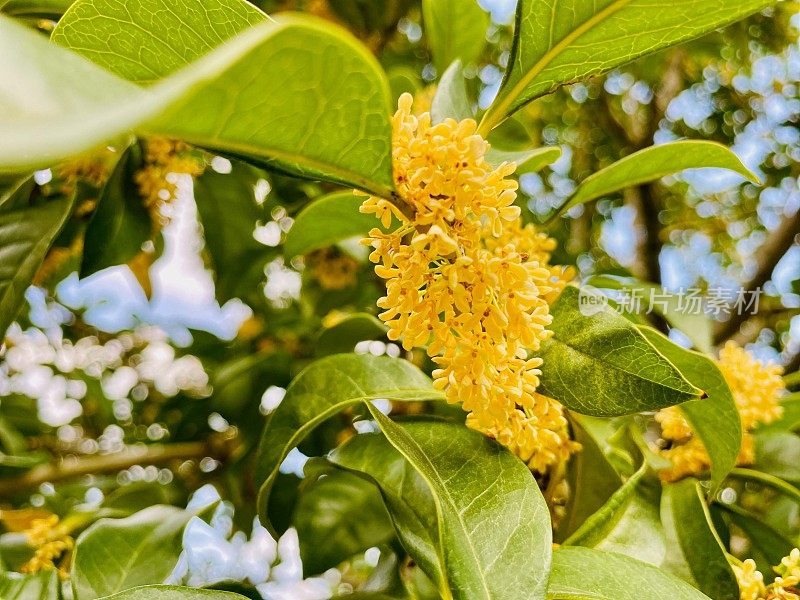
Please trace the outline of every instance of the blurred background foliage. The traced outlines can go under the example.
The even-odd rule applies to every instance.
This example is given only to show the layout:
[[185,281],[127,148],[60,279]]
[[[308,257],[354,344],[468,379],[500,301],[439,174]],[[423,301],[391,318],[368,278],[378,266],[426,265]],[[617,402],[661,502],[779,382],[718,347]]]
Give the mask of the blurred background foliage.
[[[16,569],[30,554],[15,534],[41,512],[122,515],[158,502],[184,503],[188,492],[207,482],[217,483],[235,505],[240,525],[252,518],[256,499],[251,465],[266,413],[279,400],[292,377],[314,358],[342,350],[400,355],[374,316],[382,288],[356,241],[314,251],[304,257],[283,256],[282,245],[301,207],[336,187],[292,178],[186,148],[170,149],[163,161],[145,140],[141,149],[120,157],[113,151],[36,175],[36,195],[76,195],[78,209],[28,291],[29,310],[9,332],[0,359],[0,518],[6,534],[0,537],[0,552],[7,567]],[[563,157],[540,172],[519,176],[526,219],[540,224],[569,196],[577,181],[635,151],[658,142],[680,138],[714,140],[731,146],[764,183],[760,186],[708,170],[683,173],[575,208],[549,230],[561,242],[553,263],[574,264],[583,278],[599,273],[632,276],[673,289],[764,289],[759,314],[715,323],[715,343],[734,339],[762,358],[780,362],[790,374],[800,365],[800,90],[799,3],[784,2],[742,22],[533,102],[491,135],[503,149],[558,145]],[[410,90],[424,107],[443,65],[433,64],[422,7],[416,0],[265,0],[256,4],[265,11],[301,10],[340,23],[364,41],[385,67],[395,96]],[[510,52],[513,3],[485,0],[465,22],[472,60],[464,69],[471,97],[484,109],[497,91]],[[297,504],[298,488],[320,486],[315,478],[300,484],[304,456],[318,456],[355,432],[363,415],[349,413],[336,417],[318,429],[289,460],[272,500],[279,530],[308,516],[314,495]],[[63,0],[10,0],[2,9],[46,33],[70,2]],[[93,242],[92,228],[109,225],[96,206],[100,197],[133,225],[109,246]],[[155,168],[184,174],[145,209],[145,173]],[[385,514],[376,515],[376,531],[386,533]],[[305,557],[328,567],[324,557]],[[409,357],[424,366],[424,356]]]

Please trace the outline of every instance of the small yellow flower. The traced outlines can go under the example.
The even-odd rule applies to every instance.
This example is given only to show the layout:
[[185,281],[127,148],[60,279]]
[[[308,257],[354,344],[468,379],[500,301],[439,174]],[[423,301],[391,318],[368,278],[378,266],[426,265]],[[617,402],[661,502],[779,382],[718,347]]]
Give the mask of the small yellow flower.
[[740,600],[762,600],[766,594],[766,589],[764,584],[763,575],[757,570],[755,561],[748,559],[739,565],[733,564],[732,568],[736,576],[740,590]]
[[188,154],[189,147],[185,143],[167,138],[154,137],[148,139],[145,143],[144,165],[133,177],[145,205],[151,212],[154,222],[158,223],[162,221],[161,207],[172,202],[177,192],[177,185],[174,179],[174,175],[187,174],[193,177],[199,176],[203,170],[202,166],[196,158]]
[[[722,349],[717,363],[731,390],[742,421],[743,437],[737,464],[741,465],[752,464],[755,460],[754,439],[751,433],[760,423],[771,423],[783,414],[779,399],[785,391],[785,385],[781,377],[782,369],[775,365],[765,365],[755,360],[753,356],[733,342],[728,342]],[[701,441],[694,437],[691,427],[678,407],[670,407],[657,412],[656,417],[662,428],[662,438],[673,444],[661,453],[672,461],[673,466],[659,473],[663,480],[674,481],[690,475],[698,475],[710,468],[710,459]]]
[[386,281],[387,295],[378,301],[390,340],[400,340],[406,351],[424,346],[438,368],[433,371],[434,383],[450,403],[459,403],[468,414],[466,424],[498,440],[539,472],[568,458],[578,445],[570,441],[562,405],[536,393],[541,359],[529,356],[551,335],[549,307],[572,273],[548,264],[554,241],[520,222],[520,208],[515,205],[517,182],[509,178],[516,168],[514,164],[490,165],[485,158],[489,145],[478,133],[476,121],[448,119],[434,126],[428,113],[414,114],[411,95],[402,95],[393,119],[393,166],[398,199],[366,198],[360,211],[377,216],[386,230],[397,222],[396,230],[386,233],[375,227],[363,242],[374,250],[369,254],[378,275]]
[[321,288],[327,290],[341,290],[356,285],[359,263],[354,258],[334,251],[330,249],[316,250],[308,255],[308,261],[313,277],[317,280]]
[[55,561],[74,547],[74,541],[60,522],[58,515],[51,515],[45,518],[33,520],[29,529],[25,531],[29,544],[36,549],[34,555],[21,569],[22,573],[36,573],[43,570],[56,568]]

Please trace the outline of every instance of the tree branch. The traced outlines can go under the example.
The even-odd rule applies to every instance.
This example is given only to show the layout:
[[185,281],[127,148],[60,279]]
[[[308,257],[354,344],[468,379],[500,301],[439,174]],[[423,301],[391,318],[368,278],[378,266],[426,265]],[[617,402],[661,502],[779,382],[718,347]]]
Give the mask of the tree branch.
[[[749,292],[754,292],[762,288],[770,279],[777,264],[800,237],[800,209],[791,217],[785,218],[776,231],[769,234],[767,240],[758,250],[755,257],[757,268],[756,273],[743,285],[743,289]],[[744,314],[732,314],[729,320],[719,323],[716,327],[714,339],[717,344],[721,343],[737,334],[742,325],[749,319],[750,315]]]
[[104,455],[82,456],[69,456],[58,459],[50,463],[40,465],[17,477],[0,479],[0,497],[14,495],[22,491],[35,488],[44,483],[52,483],[91,474],[106,473],[114,473],[136,465],[162,465],[177,461],[210,457],[223,461],[230,457],[232,450],[227,440],[212,438],[205,441],[167,444],[140,445],[130,446],[120,452]]

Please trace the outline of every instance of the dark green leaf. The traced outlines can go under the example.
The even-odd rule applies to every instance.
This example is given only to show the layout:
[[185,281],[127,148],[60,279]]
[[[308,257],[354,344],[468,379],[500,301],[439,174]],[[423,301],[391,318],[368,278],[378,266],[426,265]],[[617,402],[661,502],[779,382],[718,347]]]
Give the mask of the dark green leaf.
[[264,278],[264,267],[269,258],[276,255],[277,251],[258,242],[253,235],[257,222],[268,218],[264,210],[256,204],[254,186],[264,176],[262,171],[236,161],[230,174],[221,174],[209,168],[195,180],[195,198],[200,219],[203,225],[203,236],[215,273],[215,290],[218,301],[222,304],[233,298],[247,298]]
[[739,590],[736,578],[727,560],[726,551],[713,527],[699,482],[691,477],[679,482],[665,485],[662,493],[661,516],[667,538],[667,556],[663,567],[693,585],[714,600],[739,600]]
[[580,183],[573,194],[559,209],[557,214],[562,214],[571,208],[611,194],[626,188],[657,180],[663,177],[689,169],[712,167],[731,170],[754,182],[759,182],[758,177],[743,165],[740,159],[728,148],[715,142],[696,140],[683,140],[649,147],[634,153],[595,173]]
[[699,398],[702,392],[690,384],[671,363],[651,345],[631,322],[607,306],[603,297],[586,288],[580,290],[569,285],[551,308],[553,337],[542,344],[540,355],[543,359],[540,391],[579,413],[600,416],[614,416],[661,408]]
[[708,600],[707,596],[679,579],[653,566],[625,556],[586,548],[572,547],[563,547],[553,553],[553,567],[548,585],[547,600],[649,600],[658,598],[672,600]]
[[76,600],[91,600],[116,593],[137,586],[160,583],[172,572],[181,551],[183,529],[194,513],[167,506],[152,506],[124,519],[101,519],[84,531],[77,540],[71,573],[71,580]]
[[303,489],[295,506],[293,522],[300,540],[301,556],[306,573],[320,573],[369,548],[382,545],[393,537],[394,531],[380,494],[374,485],[354,475],[344,472],[331,472],[324,475]]
[[584,524],[563,543],[568,546],[580,546],[594,548],[628,556],[657,566],[661,564],[666,553],[665,535],[660,521],[658,489],[644,478],[647,467],[643,467],[615,492],[602,508],[586,520]]
[[468,96],[465,79],[463,73],[463,63],[459,60],[455,60],[442,75],[431,104],[431,119],[434,124],[439,123],[448,118],[452,118],[458,121],[469,118],[475,118]]
[[47,570],[33,575],[23,575],[11,572],[0,574],[0,597],[4,600],[58,600],[61,596],[61,587],[58,573],[54,570]]
[[370,410],[388,440],[415,468],[429,485],[435,502],[439,525],[440,551],[454,597],[466,600],[482,598],[518,600],[543,598],[550,568],[551,528],[548,510],[537,484],[525,464],[496,443],[460,424],[437,422],[412,422],[402,425],[397,424],[370,405]]
[[[49,249],[71,214],[73,198],[50,200],[38,206],[6,212],[0,212],[0,337],[4,336],[8,327],[15,318],[24,301],[25,292],[45,258]],[[12,197],[7,201],[15,204],[16,200]],[[19,193],[27,193],[23,186]]]
[[245,597],[234,593],[212,590],[207,590],[182,587],[158,585],[152,585],[133,588],[113,595],[102,598],[101,600],[246,600]]
[[581,444],[581,450],[571,457],[568,466],[567,481],[570,492],[565,508],[565,516],[559,521],[555,534],[556,541],[561,542],[575,532],[588,518],[602,507],[622,484],[619,476],[604,454],[598,443],[582,425],[580,416],[571,415],[571,423],[574,440]]
[[735,467],[741,446],[742,432],[739,412],[730,389],[721,371],[713,360],[702,354],[681,348],[652,328],[642,328],[645,337],[669,360],[676,366],[688,381],[706,393],[708,397],[700,400],[693,400],[682,404],[678,407],[690,424],[695,434],[703,443],[711,459],[711,494],[713,494],[731,470]]
[[137,144],[132,144],[121,156],[101,193],[97,209],[86,230],[81,268],[81,277],[85,277],[108,267],[127,263],[142,251],[142,245],[152,237],[153,229],[149,213],[145,207],[133,177],[142,165],[141,147]]
[[286,237],[284,248],[286,257],[292,257],[304,254],[316,249],[323,248],[356,236],[364,237],[372,229],[380,226],[380,222],[372,215],[359,212],[359,208],[364,201],[363,197],[356,196],[350,191],[329,194],[311,203],[298,214],[292,227]]
[[441,398],[441,393],[433,389],[430,379],[410,363],[404,360],[366,355],[340,354],[321,359],[311,364],[292,381],[281,404],[271,414],[262,435],[257,468],[257,480],[261,488],[259,504],[262,510],[266,506],[270,488],[282,462],[290,450],[298,445],[316,426],[348,406],[376,399],[411,401]]
[[478,4],[476,0],[422,0],[423,19],[428,41],[436,68],[441,73],[458,58],[463,64],[468,65],[475,62],[481,55],[486,42],[486,33],[490,20],[489,15]]
[[638,57],[698,36],[733,22],[773,4],[775,0],[739,0],[722,4],[714,0],[675,0],[666,11],[664,5],[644,0],[520,0],[517,6],[515,38],[506,74],[497,98],[484,117],[481,129],[486,132],[533,99],[548,93],[560,86],[604,72]]

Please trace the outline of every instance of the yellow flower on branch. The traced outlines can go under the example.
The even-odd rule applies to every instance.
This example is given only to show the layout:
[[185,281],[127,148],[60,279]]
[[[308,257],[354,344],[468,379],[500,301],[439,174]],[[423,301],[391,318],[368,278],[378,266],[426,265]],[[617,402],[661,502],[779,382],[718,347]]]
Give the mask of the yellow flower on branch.
[[148,138],[145,143],[144,166],[135,174],[134,179],[144,203],[151,213],[154,223],[162,222],[161,207],[172,202],[175,198],[177,191],[176,175],[185,174],[195,177],[202,174],[203,168],[200,162],[189,153],[189,146],[180,141],[158,137]]
[[751,558],[741,562],[732,559],[732,568],[736,576],[740,591],[740,600],[800,600],[800,589],[796,586],[800,585],[800,549],[794,548],[789,555],[781,559],[781,564],[773,568],[777,576],[772,584],[765,585],[762,573],[757,570],[756,564]]
[[35,549],[34,556],[22,566],[21,573],[36,573],[43,570],[56,568],[55,561],[74,548],[74,541],[67,530],[61,523],[57,515],[50,516],[32,521],[29,529],[25,531],[29,544]]
[[[778,398],[785,392],[785,384],[781,376],[782,370],[780,366],[760,363],[748,352],[729,340],[721,350],[717,363],[732,392],[741,419],[743,432],[742,445],[737,463],[741,465],[754,463],[754,441],[751,433],[760,423],[769,424],[782,416],[782,409]],[[663,455],[674,463],[671,468],[661,471],[660,476],[667,481],[674,481],[690,475],[699,475],[710,467],[710,458],[701,441],[693,435],[693,431],[678,407],[670,407],[657,412],[656,419],[661,425],[663,439],[671,443],[671,447],[661,451]]]
[[370,196],[362,205],[362,212],[375,215],[387,230],[397,221],[398,226],[388,234],[375,227],[363,242],[373,248],[370,258],[378,275],[386,281],[387,295],[379,300],[380,317],[389,327],[388,338],[401,341],[405,350],[424,346],[438,368],[433,373],[435,387],[444,391],[448,402],[459,403],[468,414],[466,424],[497,439],[539,472],[567,458],[577,445],[570,441],[562,405],[536,393],[542,360],[531,356],[551,334],[549,306],[570,276],[569,270],[552,267],[547,263],[555,243],[531,226],[521,226],[519,207],[515,205],[517,182],[509,178],[516,168],[513,162],[494,167],[484,159],[490,145],[478,134],[476,121],[469,119],[432,124],[429,113],[413,114],[411,95],[402,95],[393,119],[393,163],[397,197],[391,201]]

